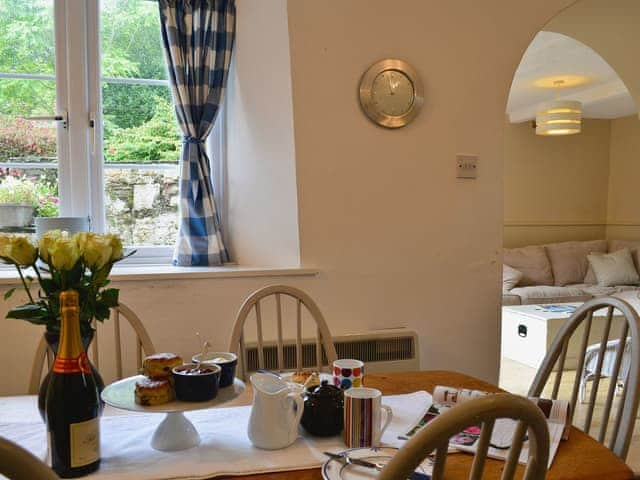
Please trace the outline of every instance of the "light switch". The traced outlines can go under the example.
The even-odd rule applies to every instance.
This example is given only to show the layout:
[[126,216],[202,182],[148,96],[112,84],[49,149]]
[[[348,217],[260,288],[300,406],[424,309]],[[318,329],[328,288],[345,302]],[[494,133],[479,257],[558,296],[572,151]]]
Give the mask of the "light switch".
[[456,178],[462,178],[473,179],[477,178],[478,174],[478,155],[466,155],[458,154],[456,157]]

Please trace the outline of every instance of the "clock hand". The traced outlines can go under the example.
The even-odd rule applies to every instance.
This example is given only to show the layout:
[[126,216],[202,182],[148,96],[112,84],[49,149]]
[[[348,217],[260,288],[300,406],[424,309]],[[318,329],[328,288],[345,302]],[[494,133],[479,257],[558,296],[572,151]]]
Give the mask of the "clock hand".
[[388,74],[387,77],[388,82],[389,90],[390,95],[394,95],[394,89],[392,85],[391,78],[391,74]]

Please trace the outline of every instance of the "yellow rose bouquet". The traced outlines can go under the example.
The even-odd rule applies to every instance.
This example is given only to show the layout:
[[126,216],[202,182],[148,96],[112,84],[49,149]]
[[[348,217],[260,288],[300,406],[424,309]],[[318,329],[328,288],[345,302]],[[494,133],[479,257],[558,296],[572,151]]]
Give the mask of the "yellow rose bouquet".
[[[12,235],[0,235],[0,259],[3,263],[15,265],[29,300],[26,304],[11,309],[7,314],[7,318],[22,319],[34,324],[45,325],[48,332],[58,333],[60,328],[59,297],[61,291],[71,289],[78,290],[80,298],[80,312],[81,334],[86,335],[92,332],[91,322],[94,318],[99,321],[103,321],[109,317],[109,309],[118,305],[118,289],[108,288],[110,271],[115,263],[135,252],[125,255],[121,240],[117,235],[82,232],[71,235],[59,230],[53,230],[44,234],[36,246],[28,237]],[[30,289],[31,283],[37,280],[39,284],[39,290],[35,299]],[[5,300],[9,299],[14,292],[15,288],[5,294]]]

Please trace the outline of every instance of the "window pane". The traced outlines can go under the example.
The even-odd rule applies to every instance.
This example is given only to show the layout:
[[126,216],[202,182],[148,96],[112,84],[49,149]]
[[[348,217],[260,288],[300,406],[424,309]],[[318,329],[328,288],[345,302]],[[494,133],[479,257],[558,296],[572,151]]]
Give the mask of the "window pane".
[[160,34],[158,5],[156,1],[143,0],[102,0],[101,5],[101,76],[109,78],[140,78],[162,80],[167,79]]
[[0,73],[20,73],[53,75],[55,70],[54,31],[53,0],[0,0]]
[[46,115],[53,115],[55,111],[56,89],[54,80],[11,79],[5,78],[0,78],[0,115],[15,117]]
[[106,0],[101,3],[101,52],[104,155],[106,226],[107,230],[122,235],[128,245],[173,245],[177,231],[177,201],[178,185],[177,164],[180,151],[180,139],[171,100],[161,42],[158,8],[157,3],[144,0]]
[[105,176],[107,231],[119,233],[127,245],[172,245],[177,235],[177,224],[176,217],[178,197],[178,178],[177,165],[154,165],[149,168],[137,168],[131,164],[123,168],[113,165],[105,165]]
[[57,124],[52,121],[33,121],[24,119],[25,116],[53,116],[55,112],[56,90],[54,70],[53,0],[0,0],[0,206],[0,229],[14,229],[18,227],[27,231],[31,229],[31,220],[6,204],[22,204],[33,205],[36,216],[58,216],[58,193]]
[[145,163],[162,162],[177,163],[180,152],[180,144],[176,122],[168,88],[164,86],[138,85],[102,82],[105,162]]

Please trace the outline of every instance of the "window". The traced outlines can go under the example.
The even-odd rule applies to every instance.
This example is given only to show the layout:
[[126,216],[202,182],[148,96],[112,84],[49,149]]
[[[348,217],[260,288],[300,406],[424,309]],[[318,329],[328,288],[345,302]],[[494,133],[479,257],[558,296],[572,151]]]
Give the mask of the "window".
[[160,36],[157,2],[141,0],[102,0],[100,4],[100,51],[104,169],[106,230],[119,233],[128,245],[172,245],[177,233],[178,172],[177,165],[181,146],[170,94]]
[[179,133],[172,106],[161,42],[157,2],[145,0],[0,0],[0,180],[11,178],[35,189],[42,206],[37,214],[51,216],[91,216],[94,230],[119,233],[127,245],[139,249],[134,259],[168,260],[177,231]]
[[0,201],[4,203],[24,203],[35,200],[41,205],[39,214],[56,216],[59,210],[58,195],[58,169],[59,141],[56,124],[53,118],[33,123],[24,117],[53,117],[57,99],[56,57],[54,35],[54,13],[53,0],[34,2],[25,2],[2,0],[0,4],[0,179],[8,178],[0,196]]

